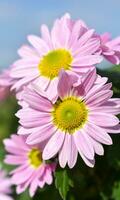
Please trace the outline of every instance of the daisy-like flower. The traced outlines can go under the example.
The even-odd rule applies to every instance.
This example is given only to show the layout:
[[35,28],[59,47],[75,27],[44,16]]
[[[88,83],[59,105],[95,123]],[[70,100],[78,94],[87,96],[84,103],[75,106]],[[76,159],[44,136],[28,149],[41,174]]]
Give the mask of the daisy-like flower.
[[10,86],[11,86],[13,82],[11,77],[10,76],[10,69],[8,70],[4,70],[0,75],[0,101],[4,100],[9,94],[10,92]]
[[118,64],[116,65],[120,64],[120,37],[118,37],[112,40],[110,34],[108,33],[103,33],[105,34],[101,35],[101,44],[102,54],[107,60],[113,64]]
[[16,190],[18,194],[23,192],[24,191],[28,188],[29,188],[30,196],[33,197],[38,187],[43,188],[46,182],[49,186],[52,182],[53,178],[52,179],[52,174],[55,170],[55,163],[46,164],[42,159],[41,149],[44,147],[41,146],[41,148],[38,145],[34,146],[29,146],[25,143],[25,139],[23,136],[13,135],[12,135],[10,139],[6,139],[4,140],[5,148],[8,152],[9,153],[6,157],[5,159],[5,163],[12,165],[17,165],[18,167],[14,170],[11,173],[12,177],[11,178],[12,183],[18,186]]
[[14,198],[10,197],[11,189],[11,181],[6,175],[5,171],[4,171],[0,169],[0,200],[14,200],[12,199]]
[[73,76],[68,76],[66,72],[62,71],[60,77],[58,85],[58,98],[54,104],[40,90],[39,88],[34,88],[34,90],[27,89],[23,95],[24,101],[28,103],[29,107],[25,108],[25,107],[18,111],[17,115],[20,119],[20,124],[23,126],[19,129],[18,134],[27,134],[27,143],[30,144],[42,143],[43,141],[48,140],[48,141],[43,151],[43,159],[47,160],[55,156],[59,152],[59,162],[61,167],[65,167],[66,163],[71,169],[77,161],[78,151],[82,158],[88,166],[93,167],[95,162],[94,157],[95,153],[102,156],[104,152],[101,144],[112,145],[112,140],[108,133],[119,133],[120,131],[119,119],[115,116],[120,112],[120,99],[111,98],[113,93],[110,89],[111,87],[111,83],[105,84],[106,79],[98,83],[97,84],[96,77],[96,71],[92,70],[87,73],[81,80],[76,81]]
[[13,87],[14,88],[18,89],[23,86],[33,82],[41,87],[45,91],[48,93],[49,97],[54,99],[57,93],[57,89],[58,77],[59,73],[62,68],[66,71],[70,73],[82,74],[86,72],[89,68],[96,64],[101,62],[102,58],[100,55],[94,54],[100,46],[100,40],[98,36],[97,38],[94,34],[95,30],[86,28],[84,23],[80,20],[73,22],[68,14],[67,14],[61,18],[56,20],[52,29],[50,33],[46,25],[42,25],[41,30],[41,37],[33,35],[28,35],[28,40],[31,46],[27,45],[20,48],[18,52],[21,58],[13,64],[13,68],[11,74],[11,76],[17,80]]

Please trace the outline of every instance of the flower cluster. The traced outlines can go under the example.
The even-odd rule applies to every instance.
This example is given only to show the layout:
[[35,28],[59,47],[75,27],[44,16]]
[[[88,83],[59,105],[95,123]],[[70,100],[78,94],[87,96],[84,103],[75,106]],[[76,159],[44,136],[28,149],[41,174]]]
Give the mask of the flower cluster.
[[[86,164],[90,167],[94,167],[95,163],[95,154],[102,155],[104,154],[103,144],[108,145],[112,145],[112,140],[109,133],[120,133],[120,126],[119,119],[115,116],[120,113],[120,98],[113,98],[112,83],[108,83],[108,77],[102,77],[97,73],[96,68],[97,64],[101,63],[104,58],[114,64],[120,64],[120,37],[112,40],[108,33],[101,35],[97,34],[94,29],[90,29],[82,20],[73,21],[68,13],[61,18],[56,20],[50,32],[45,24],[41,26],[41,37],[33,35],[28,36],[29,45],[23,45],[18,51],[20,59],[13,63],[9,71],[9,84],[3,84],[6,91],[6,85],[12,89],[16,95],[20,109],[16,114],[19,119],[19,125],[17,134],[12,135],[10,139],[5,139],[4,144],[8,154],[5,159],[6,164],[17,165],[17,168],[11,172],[12,178],[12,183],[17,186],[17,193],[21,193],[29,187],[30,196],[34,195],[38,187],[42,188],[46,183],[51,184],[53,179],[51,174],[55,172],[58,163],[62,169],[67,165],[72,169],[75,165],[79,154]],[[0,89],[3,87],[0,79]]]

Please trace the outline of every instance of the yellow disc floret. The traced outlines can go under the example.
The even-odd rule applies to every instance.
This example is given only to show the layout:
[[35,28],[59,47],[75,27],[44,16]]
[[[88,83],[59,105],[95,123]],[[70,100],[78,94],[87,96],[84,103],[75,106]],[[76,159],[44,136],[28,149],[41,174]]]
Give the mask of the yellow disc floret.
[[29,163],[35,168],[37,168],[41,165],[43,161],[42,160],[42,154],[39,149],[35,148],[31,150],[28,154]]
[[62,49],[58,49],[56,50],[50,51],[47,55],[43,56],[43,57],[40,62],[38,66],[39,70],[41,75],[46,77],[50,79],[52,79],[58,76],[61,69],[68,70],[71,68],[71,64],[73,59],[71,54],[68,50]]
[[87,107],[86,106],[84,102],[80,99],[76,97],[73,96],[65,98],[63,101],[58,101],[54,106],[54,108],[52,112],[53,122],[58,128],[65,132],[70,133],[68,134],[73,134],[77,128],[78,129],[81,128],[85,123],[87,119],[88,113]]

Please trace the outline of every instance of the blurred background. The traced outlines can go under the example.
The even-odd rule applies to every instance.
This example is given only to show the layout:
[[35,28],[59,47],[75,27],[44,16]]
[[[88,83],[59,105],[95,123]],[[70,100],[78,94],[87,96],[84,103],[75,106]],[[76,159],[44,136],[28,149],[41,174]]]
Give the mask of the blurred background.
[[[18,58],[17,53],[17,49],[23,44],[27,42],[26,38],[28,34],[35,34],[39,35],[40,25],[44,23],[51,27],[55,19],[63,15],[64,13],[69,12],[74,20],[75,19],[81,18],[89,25],[87,26],[94,28],[99,33],[110,32],[113,38],[120,35],[120,27],[119,23],[120,15],[120,0],[104,0],[98,1],[94,0],[90,1],[90,0],[85,1],[81,0],[63,0],[59,1],[55,0],[25,0],[18,1],[16,0],[0,0],[0,70],[8,67]],[[72,187],[68,194],[67,200],[120,200],[120,135],[112,135],[114,145],[109,147],[105,147],[105,156],[96,158],[96,164],[94,169],[91,169],[84,165],[83,161],[79,158],[77,165],[74,169],[68,171],[70,177],[72,177],[74,187]],[[5,152],[1,141],[6,137],[9,137],[11,133],[15,133],[18,125],[16,117],[14,115],[18,108],[16,101],[14,96],[10,96],[4,101],[0,102],[0,163],[8,172],[11,168],[3,163]],[[106,62],[99,67],[99,74],[109,77],[109,81],[113,82],[114,97],[120,97],[120,66],[112,66]],[[33,199],[36,200],[40,199],[43,200],[61,200],[53,182],[53,186],[40,190]],[[15,188],[13,188],[14,196],[14,200],[30,200],[30,198],[27,191],[21,195],[15,195]]]

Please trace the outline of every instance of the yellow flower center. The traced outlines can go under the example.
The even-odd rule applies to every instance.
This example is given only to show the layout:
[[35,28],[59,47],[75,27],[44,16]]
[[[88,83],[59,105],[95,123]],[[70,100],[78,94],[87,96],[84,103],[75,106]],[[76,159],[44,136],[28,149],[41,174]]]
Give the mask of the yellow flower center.
[[42,154],[39,149],[35,148],[31,150],[28,154],[29,163],[35,168],[37,168],[41,165],[43,161],[42,160]]
[[72,96],[64,99],[63,101],[59,100],[54,104],[54,108],[52,112],[53,122],[58,128],[67,133],[72,134],[78,129],[82,127],[86,122],[88,114],[88,111],[86,106],[84,102],[80,99],[76,97]]
[[56,50],[50,51],[47,55],[43,56],[43,57],[38,66],[38,68],[40,72],[41,75],[46,77],[50,79],[53,79],[58,76],[61,69],[68,70],[70,70],[71,66],[70,66],[72,62],[73,59],[71,54],[68,50],[62,49],[58,49]]

